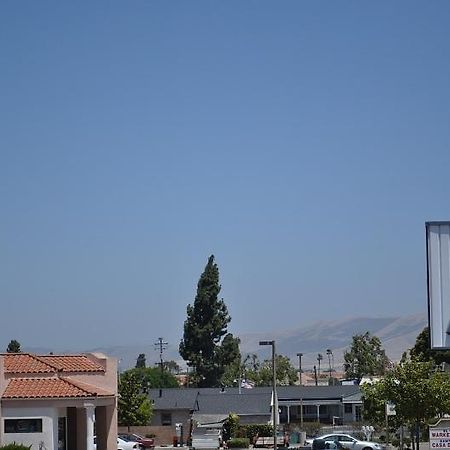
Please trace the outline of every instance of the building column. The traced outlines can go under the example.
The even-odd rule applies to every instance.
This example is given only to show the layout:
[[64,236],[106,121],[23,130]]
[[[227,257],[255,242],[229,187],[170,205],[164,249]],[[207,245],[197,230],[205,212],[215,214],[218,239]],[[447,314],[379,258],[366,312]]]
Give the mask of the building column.
[[290,424],[290,405],[286,405],[287,409],[287,424]]
[[97,407],[95,411],[96,429],[96,438],[97,450],[105,450],[117,448],[117,412],[116,412],[115,403],[111,405]]
[[316,406],[317,422],[320,423],[320,406],[318,403]]
[[94,450],[94,433],[95,411],[95,405],[87,403],[84,405],[86,416],[86,450]]

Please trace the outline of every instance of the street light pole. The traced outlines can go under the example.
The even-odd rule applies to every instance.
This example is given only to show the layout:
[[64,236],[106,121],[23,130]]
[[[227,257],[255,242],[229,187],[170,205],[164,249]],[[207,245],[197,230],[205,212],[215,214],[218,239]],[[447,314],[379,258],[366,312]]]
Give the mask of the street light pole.
[[329,369],[329,380],[331,384],[332,373],[331,358],[332,354],[333,354],[331,349],[327,349],[326,351],[327,357],[328,355]]
[[273,440],[274,450],[278,449],[277,448],[277,421],[278,405],[276,387],[276,362],[275,355],[276,357],[275,348],[275,341],[274,340],[270,341],[260,341],[258,345],[270,345],[272,348],[272,372],[273,402],[272,409],[273,431]]
[[303,354],[304,353],[297,353],[297,355],[299,359],[299,381],[300,387],[302,384],[302,365],[301,361]]

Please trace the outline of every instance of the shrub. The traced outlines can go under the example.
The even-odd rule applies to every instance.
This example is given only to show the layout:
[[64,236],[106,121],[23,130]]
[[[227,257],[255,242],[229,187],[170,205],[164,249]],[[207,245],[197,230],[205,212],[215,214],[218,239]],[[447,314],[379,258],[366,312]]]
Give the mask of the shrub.
[[14,442],[0,447],[0,450],[30,450],[31,448],[31,444],[30,446],[26,446],[22,444],[18,444]]
[[234,438],[230,440],[227,443],[228,448],[249,448],[250,441],[249,438]]
[[238,414],[230,413],[227,419],[224,424],[223,431],[223,436],[226,441],[227,441],[231,438],[236,437],[246,437],[238,435],[239,425],[239,418]]
[[253,442],[254,438],[257,436],[262,437],[269,436],[273,436],[273,426],[266,424],[249,424],[240,426],[238,432],[235,434],[239,437],[245,437],[249,439]]

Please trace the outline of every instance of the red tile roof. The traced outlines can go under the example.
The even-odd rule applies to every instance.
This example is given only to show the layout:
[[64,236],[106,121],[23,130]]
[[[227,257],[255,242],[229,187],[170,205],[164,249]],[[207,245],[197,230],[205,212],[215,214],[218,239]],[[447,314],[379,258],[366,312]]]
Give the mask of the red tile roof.
[[73,372],[105,372],[105,369],[100,365],[92,361],[84,355],[45,355],[39,356],[25,353],[4,354],[5,368],[5,373],[25,374],[38,373]]
[[60,378],[19,378],[10,380],[2,396],[3,399],[19,399],[42,398],[72,398],[102,396],[113,395],[113,394],[88,384],[84,383],[76,382],[72,380]]
[[46,363],[58,368],[58,370],[65,372],[103,372],[105,371],[104,367],[98,364],[91,360],[85,355],[46,355],[44,356],[39,356],[40,359]]
[[25,353],[19,353],[15,354],[8,354],[4,355],[4,367],[5,373],[51,373],[55,371],[55,369],[37,358]]

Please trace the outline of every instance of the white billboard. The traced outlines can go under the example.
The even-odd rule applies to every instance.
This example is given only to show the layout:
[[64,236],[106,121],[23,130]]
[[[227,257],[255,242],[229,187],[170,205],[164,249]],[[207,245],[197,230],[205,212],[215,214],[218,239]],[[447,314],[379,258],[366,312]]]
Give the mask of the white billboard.
[[432,349],[446,349],[450,348],[450,222],[426,222],[426,229],[427,257],[427,276],[429,321],[430,331],[430,343]]

